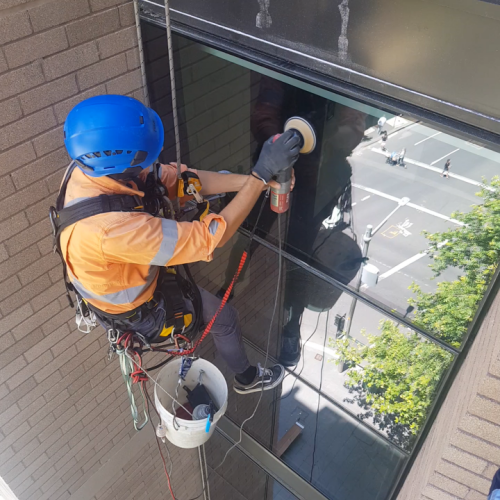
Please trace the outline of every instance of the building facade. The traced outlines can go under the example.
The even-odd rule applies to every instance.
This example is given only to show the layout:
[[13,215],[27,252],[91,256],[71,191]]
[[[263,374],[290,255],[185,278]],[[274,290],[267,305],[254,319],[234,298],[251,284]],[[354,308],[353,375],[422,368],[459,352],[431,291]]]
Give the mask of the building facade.
[[[230,391],[227,411],[218,430],[202,450],[182,450],[162,445],[176,498],[420,500],[486,499],[492,477],[500,465],[500,344],[497,337],[499,235],[497,230],[500,115],[498,100],[500,6],[494,1],[390,2],[304,2],[273,0],[219,2],[171,2],[172,34],[182,162],[199,169],[249,173],[265,140],[281,131],[290,116],[306,118],[315,128],[317,144],[313,154],[301,156],[295,167],[296,182],[289,211],[279,216],[265,206],[251,246],[249,262],[236,286],[232,302],[239,312],[246,346],[252,361],[283,359],[285,347],[299,342],[300,361],[288,371],[281,389],[242,398]],[[106,362],[106,334],[100,330],[84,336],[75,330],[72,310],[68,308],[46,218],[68,160],[62,141],[62,124],[73,104],[101,93],[126,94],[146,102],[160,114],[165,126],[164,162],[176,161],[164,5],[161,1],[81,0],[9,0],[0,7],[0,105],[4,111],[1,125],[0,330],[4,344],[1,366],[0,475],[19,499],[167,499],[170,494],[152,428],[134,432],[124,385],[116,361]],[[262,199],[231,243],[216,252],[213,262],[192,266],[199,285],[214,293],[227,289],[252,231]],[[220,368],[231,387],[232,377],[208,337],[199,353]],[[225,457],[245,421],[239,445]],[[216,212],[230,199],[230,194],[211,205]]]

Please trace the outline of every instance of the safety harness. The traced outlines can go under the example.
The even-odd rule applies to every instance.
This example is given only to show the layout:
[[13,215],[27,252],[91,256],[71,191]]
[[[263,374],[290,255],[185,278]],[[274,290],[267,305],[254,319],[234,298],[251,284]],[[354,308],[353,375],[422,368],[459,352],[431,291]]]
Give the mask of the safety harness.
[[[134,309],[121,314],[110,314],[95,307],[84,299],[69,280],[66,263],[61,249],[60,238],[63,230],[79,221],[100,214],[114,212],[145,212],[157,217],[161,215],[173,217],[173,209],[166,190],[159,177],[160,164],[155,164],[144,183],[137,179],[133,179],[146,194],[143,198],[131,195],[102,195],[84,200],[64,208],[64,203],[68,182],[77,165],[74,161],[69,167],[63,180],[56,203],[56,207],[50,207],[49,215],[52,225],[54,240],[54,251],[58,253],[63,265],[63,274],[69,306],[75,307],[70,291],[75,294],[77,301],[77,323],[82,322],[89,325],[94,314],[104,325],[110,325],[112,330],[120,334],[120,322],[125,321],[130,322],[150,314],[163,297],[166,314],[163,329],[153,338],[148,338],[147,342],[157,343],[180,336],[190,342],[200,329],[202,316],[201,311],[201,296],[187,265],[182,266],[186,278],[181,274],[180,266],[161,268],[155,293],[148,301]],[[183,180],[188,186],[183,190],[192,191],[191,185],[194,181],[188,182],[197,174],[191,173]],[[200,202],[197,216],[203,215],[209,210]],[[194,314],[187,308],[185,299],[189,299],[193,304]]]

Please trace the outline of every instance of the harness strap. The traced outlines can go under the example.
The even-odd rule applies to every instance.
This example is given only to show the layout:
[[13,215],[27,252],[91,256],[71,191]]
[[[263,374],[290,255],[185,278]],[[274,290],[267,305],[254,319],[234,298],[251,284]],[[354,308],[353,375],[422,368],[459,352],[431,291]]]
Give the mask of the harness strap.
[[67,227],[79,221],[99,214],[113,212],[143,212],[143,206],[141,200],[134,196],[130,195],[108,195],[103,194],[77,203],[76,204],[58,211],[56,218],[57,233],[56,237]]

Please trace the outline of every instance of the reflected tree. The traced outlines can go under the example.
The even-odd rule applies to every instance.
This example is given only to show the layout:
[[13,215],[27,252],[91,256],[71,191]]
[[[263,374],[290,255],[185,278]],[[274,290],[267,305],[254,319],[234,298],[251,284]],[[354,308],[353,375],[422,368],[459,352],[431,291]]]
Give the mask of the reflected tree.
[[437,278],[446,268],[453,267],[459,269],[464,274],[456,281],[439,283],[435,292],[426,293],[414,282],[409,288],[417,295],[409,301],[416,309],[414,321],[418,325],[436,333],[435,334],[455,347],[459,347],[470,323],[474,316],[479,302],[483,297],[500,258],[500,178],[496,176],[489,183],[485,183],[483,189],[476,195],[484,199],[484,204],[473,205],[469,213],[455,212],[450,216],[465,224],[457,228],[437,233],[424,233],[430,243],[430,255],[433,260],[431,266]]
[[380,335],[367,335],[369,343],[365,346],[356,345],[346,338],[330,341],[340,354],[340,358],[349,364],[346,383],[353,397],[346,402],[359,404],[363,411],[358,417],[363,418],[372,418],[377,426],[386,432],[391,439],[406,448],[410,448],[413,440],[424,423],[437,386],[443,372],[449,365],[452,359],[452,355],[435,344],[425,340],[415,333],[407,331],[400,331],[396,324],[387,319],[380,322]]

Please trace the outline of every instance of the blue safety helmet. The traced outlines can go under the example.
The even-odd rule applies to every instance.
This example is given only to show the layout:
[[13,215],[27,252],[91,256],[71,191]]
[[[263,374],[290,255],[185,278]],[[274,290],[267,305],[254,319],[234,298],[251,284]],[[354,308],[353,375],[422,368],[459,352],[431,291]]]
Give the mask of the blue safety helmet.
[[156,161],[162,149],[164,140],[164,129],[160,118],[156,112],[132,98],[120,95],[103,95],[86,99],[75,106],[68,115],[64,127],[65,145],[69,155],[87,175],[94,177],[122,173],[127,169],[133,167],[146,168]]

